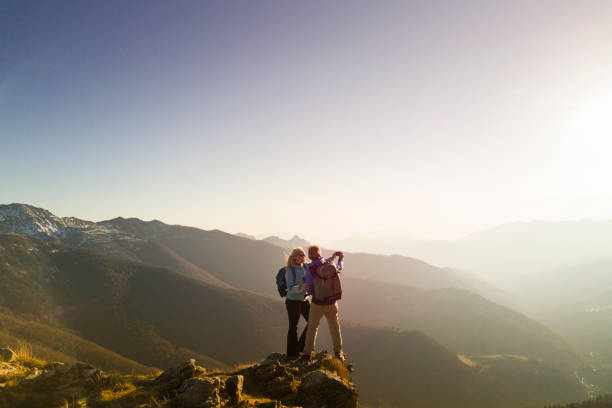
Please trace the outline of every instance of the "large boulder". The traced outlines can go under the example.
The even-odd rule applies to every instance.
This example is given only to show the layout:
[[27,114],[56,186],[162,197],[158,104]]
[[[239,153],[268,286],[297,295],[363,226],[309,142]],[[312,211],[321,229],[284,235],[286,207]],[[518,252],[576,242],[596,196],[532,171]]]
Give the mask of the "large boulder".
[[169,391],[178,388],[186,380],[197,376],[205,372],[205,369],[196,365],[194,359],[191,359],[178,366],[168,369],[155,379],[154,384],[161,391]]
[[325,370],[316,370],[307,374],[303,377],[299,391],[300,399],[304,408],[319,408],[323,407],[334,408],[357,408],[357,393],[354,387],[345,382],[337,375]]
[[253,396],[263,397],[282,402],[282,406],[300,406],[304,408],[357,408],[357,392],[350,379],[341,377],[333,371],[344,366],[345,370],[339,370],[346,376],[349,372],[347,367],[339,361],[335,361],[327,352],[317,353],[312,359],[292,359],[279,354],[273,354],[261,362],[244,369],[239,373],[245,376],[245,392]]
[[217,377],[209,377],[207,378],[191,378],[183,382],[183,383],[177,391],[177,395],[176,400],[181,407],[188,408],[217,408],[220,403],[220,379]]

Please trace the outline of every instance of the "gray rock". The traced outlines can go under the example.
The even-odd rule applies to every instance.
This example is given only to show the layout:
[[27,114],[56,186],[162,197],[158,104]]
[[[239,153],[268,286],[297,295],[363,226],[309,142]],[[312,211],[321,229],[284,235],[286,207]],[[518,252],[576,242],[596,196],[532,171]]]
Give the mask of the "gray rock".
[[220,403],[220,397],[219,393],[220,389],[220,381],[218,377],[214,377],[210,378],[191,378],[184,381],[178,390],[176,400],[180,406],[187,408],[217,408]]
[[292,376],[282,376],[280,377],[275,377],[268,381],[264,386],[264,391],[265,395],[273,399],[281,399],[286,395],[296,391],[297,387],[297,383]]
[[196,376],[204,372],[204,369],[195,365],[195,359],[191,359],[179,366],[171,368],[165,371],[156,379],[154,383],[160,390],[165,391],[171,390],[179,387],[185,380]]
[[299,393],[301,394],[304,408],[319,408],[323,407],[346,408],[357,408],[357,392],[353,387],[344,382],[341,378],[334,374],[323,370],[316,370],[305,375],[302,379],[302,383],[299,389]]
[[16,353],[14,352],[9,348],[0,348],[0,361],[5,362],[10,362],[15,360],[16,358]]
[[94,368],[90,368],[92,369],[87,369],[82,372],[83,377],[88,378],[95,376],[99,373],[99,370],[98,370]]
[[267,360],[280,360],[286,357],[285,356],[285,355],[278,353],[273,353],[269,355],[268,355],[266,359]]
[[225,383],[225,390],[229,395],[232,403],[236,404],[242,400],[242,395],[244,383],[244,377],[241,375],[235,375],[228,378]]
[[285,377],[291,374],[286,367],[281,365],[278,361],[268,360],[264,360],[254,371],[254,376],[257,382],[262,383],[266,383],[277,377]]
[[71,368],[75,373],[75,375],[84,379],[86,379],[99,376],[100,371],[96,368],[90,365],[81,363],[77,363]]
[[69,371],[70,367],[63,363],[59,362],[51,362],[53,363],[48,363],[45,370],[42,374],[43,377],[51,377],[56,375],[65,373]]
[[300,388],[306,391],[310,391],[312,389],[318,388],[322,386],[326,383],[331,381],[335,381],[334,375],[328,372],[320,370],[316,370],[318,371],[313,371],[305,375],[302,380],[302,384]]

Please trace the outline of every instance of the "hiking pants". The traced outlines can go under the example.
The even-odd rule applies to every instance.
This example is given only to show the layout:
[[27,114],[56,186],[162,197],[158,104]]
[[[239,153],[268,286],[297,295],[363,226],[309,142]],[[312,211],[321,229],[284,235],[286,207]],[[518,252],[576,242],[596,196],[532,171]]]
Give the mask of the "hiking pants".
[[328,305],[320,305],[313,303],[311,304],[308,324],[308,328],[304,350],[305,355],[311,353],[314,349],[320,321],[323,316],[325,316],[327,321],[333,344],[334,352],[338,352],[342,351],[342,339],[340,329],[338,314],[338,306],[336,301],[334,304]]
[[298,341],[297,332],[297,328],[300,316],[301,314],[308,322],[309,318],[310,301],[303,301],[286,299],[285,303],[288,314],[289,322],[289,328],[287,336],[287,356],[297,356],[304,348],[306,335],[308,326],[305,327]]

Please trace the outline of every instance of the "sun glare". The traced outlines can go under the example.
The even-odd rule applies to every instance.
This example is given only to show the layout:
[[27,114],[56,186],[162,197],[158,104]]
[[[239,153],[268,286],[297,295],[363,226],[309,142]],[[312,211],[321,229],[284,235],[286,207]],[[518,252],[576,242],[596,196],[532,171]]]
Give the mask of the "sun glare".
[[612,134],[612,92],[604,96],[601,96],[587,103],[579,109],[576,117],[574,123],[575,130],[581,133],[585,136],[596,137],[596,140],[606,143],[605,147],[609,146],[610,137]]

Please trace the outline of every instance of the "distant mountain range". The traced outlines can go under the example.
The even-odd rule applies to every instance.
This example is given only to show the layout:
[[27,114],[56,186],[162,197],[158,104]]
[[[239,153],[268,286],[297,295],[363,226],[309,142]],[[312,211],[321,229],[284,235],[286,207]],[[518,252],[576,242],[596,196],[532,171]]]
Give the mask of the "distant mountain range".
[[447,241],[417,242],[406,244],[399,253],[423,259],[436,265],[460,268],[480,273],[498,282],[512,281],[515,277],[546,269],[559,268],[592,261],[612,256],[612,221],[599,221],[585,220],[581,221],[549,222],[539,221],[510,223],[474,233],[455,241]]
[[[217,231],[120,218],[96,223],[52,216],[48,211],[18,204],[0,207],[0,306],[4,312],[24,321],[37,321],[60,330],[69,330],[75,335],[144,366],[165,367],[192,356],[214,368],[260,358],[270,352],[284,350],[287,316],[274,287],[273,275],[284,262],[287,250],[260,240],[253,240]],[[458,272],[434,267],[412,258],[347,253],[341,316],[369,326],[343,321],[346,350],[357,368],[355,379],[363,385],[363,401],[390,401],[397,406],[445,407],[451,399],[467,407],[513,407],[518,402],[532,404],[583,399],[585,390],[570,373],[578,358],[564,342],[540,324],[469,291],[485,288]],[[415,384],[413,393],[389,389],[382,395],[383,383],[392,384],[403,375]],[[512,388],[519,379],[546,385],[538,387]],[[420,329],[429,335],[407,334],[406,329]],[[477,357],[483,354],[499,355],[494,360]],[[454,349],[470,355],[459,359]],[[517,359],[506,354],[520,354],[528,357]],[[430,356],[416,365],[419,356]],[[323,335],[319,345],[328,343]]]
[[254,240],[258,239],[256,237],[251,235],[239,232],[239,233],[234,234],[239,237],[249,239]]
[[306,250],[311,244],[310,242],[296,235],[295,235],[289,240],[285,240],[281,238],[274,236],[270,236],[263,239],[263,241],[267,242],[285,249],[291,249],[295,248],[300,247]]
[[[508,224],[473,234],[454,242],[409,243],[402,248],[413,248],[410,253],[418,253],[435,263],[459,265],[477,270],[504,286],[501,290],[470,274],[447,268],[448,272],[457,274],[463,280],[473,278],[471,285],[453,284],[481,294],[488,299],[517,309],[543,322],[567,339],[580,351],[587,364],[580,374],[604,392],[612,392],[612,372],[609,368],[612,360],[608,345],[612,331],[612,291],[610,275],[612,268],[611,255],[612,227],[609,221],[574,221],[570,222],[533,222]],[[396,301],[392,306],[386,301],[374,303],[373,308],[363,308],[361,303],[348,296],[345,300],[345,316],[355,321],[370,323],[375,320],[394,326],[419,328],[453,349],[467,351],[475,344],[482,351],[484,343],[474,343],[469,335],[466,341],[460,342],[455,331],[448,330],[457,320],[444,320],[450,314],[445,312],[439,317],[424,319],[418,324],[403,311],[411,308]],[[378,267],[381,257],[374,254],[367,268],[351,268],[351,276],[421,287],[433,287],[430,274],[428,286],[403,273],[372,274]],[[351,260],[357,259],[357,265],[365,265],[359,257],[367,258],[367,254],[351,254]],[[381,270],[402,271],[407,269],[403,264]],[[370,312],[382,303],[386,306],[378,308],[399,313]],[[426,326],[443,321],[439,326],[442,332]],[[507,343],[518,344],[509,332]],[[370,288],[368,299],[379,299]],[[489,342],[498,346],[506,342],[497,339]],[[387,260],[396,258],[402,260],[408,259],[400,256],[388,256]],[[429,304],[426,302],[416,302],[414,293],[410,298],[417,304]],[[495,310],[482,303],[481,310]],[[491,332],[501,333],[505,331],[499,327]],[[402,297],[383,297],[381,299],[402,299]],[[278,246],[291,247],[286,241]],[[353,281],[345,277],[345,285]],[[563,265],[563,267],[548,268],[552,265]],[[493,319],[499,324],[505,319]],[[450,279],[443,277],[442,281],[448,283]],[[450,307],[445,310],[464,310]],[[353,287],[348,293],[359,291]],[[460,323],[469,328],[469,323]]]
[[423,240],[397,230],[357,234],[329,245],[350,251],[391,255],[395,254],[418,258],[437,266],[470,271],[487,277],[497,283],[507,283],[513,281],[514,277],[546,269],[560,268],[598,260],[603,258],[612,257],[612,220],[581,220],[556,222],[540,221],[517,222],[500,225],[470,234],[462,238],[454,240]]

